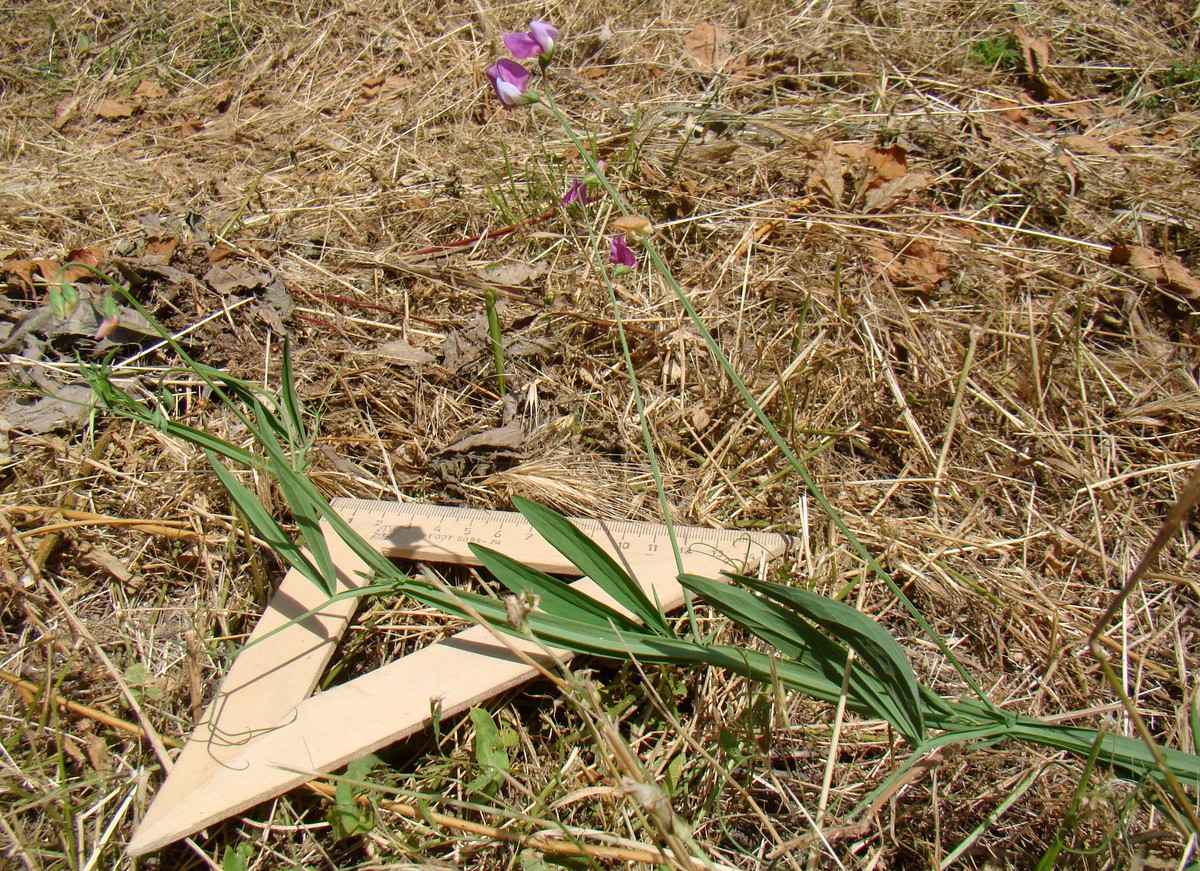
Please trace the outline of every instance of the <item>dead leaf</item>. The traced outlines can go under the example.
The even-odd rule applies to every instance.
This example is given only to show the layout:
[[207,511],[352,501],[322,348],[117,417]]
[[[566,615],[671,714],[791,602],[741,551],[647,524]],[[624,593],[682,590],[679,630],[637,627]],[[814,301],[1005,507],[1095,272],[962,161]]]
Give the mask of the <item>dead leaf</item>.
[[863,201],[863,208],[865,212],[877,212],[901,200],[906,199],[914,192],[929,186],[932,182],[932,176],[923,172],[912,172],[868,188]]
[[1063,145],[1077,154],[1101,156],[1115,156],[1119,155],[1119,150],[1108,143],[1088,135],[1072,135],[1064,137],[1060,140]]
[[94,770],[103,775],[111,774],[114,769],[114,760],[104,740],[89,731],[85,736],[87,755]]
[[483,270],[482,277],[489,282],[501,285],[514,287],[527,286],[547,272],[549,268],[549,264],[543,260],[531,263],[515,261],[507,263],[490,266]]
[[1032,37],[1018,29],[1016,35],[1022,50],[1021,59],[1026,75],[1040,76],[1050,64],[1050,42],[1048,37]]
[[806,182],[806,190],[810,195],[825,200],[835,206],[841,205],[845,190],[843,175],[845,167],[831,140],[823,140],[815,144],[814,149],[808,155],[809,176]]
[[70,250],[64,259],[64,264],[79,264],[65,266],[56,278],[61,281],[74,282],[95,277],[95,273],[91,269],[101,269],[108,253],[103,248],[96,246],[88,248]]
[[475,435],[464,438],[443,449],[442,453],[451,452],[462,452],[480,448],[513,450],[521,447],[525,440],[525,433],[519,425],[511,424],[505,426],[491,429]]
[[950,262],[948,254],[933,247],[926,239],[914,239],[898,254],[882,242],[875,240],[866,243],[865,247],[887,277],[899,287],[925,291],[931,290],[945,278],[949,270]]
[[76,115],[81,99],[78,94],[72,94],[63,98],[56,106],[54,118],[51,125],[56,131],[61,131]]
[[187,138],[195,135],[203,129],[205,125],[204,120],[194,120],[179,123],[176,128],[176,133],[179,138]]
[[415,347],[403,340],[394,340],[377,345],[374,350],[374,354],[402,365],[419,365],[431,363],[436,359],[434,355],[422,349]]
[[610,224],[614,229],[633,240],[645,239],[653,233],[653,223],[642,216],[634,215],[624,215],[614,219]]
[[[1051,42],[1047,37],[1032,37],[1018,27],[1015,34],[1021,48],[1020,59],[1022,71],[1029,91],[1038,100],[1044,102],[1069,102],[1076,99],[1049,74]],[[1088,111],[1082,107],[1076,107],[1087,115]]]
[[456,372],[463,366],[475,359],[482,353],[481,348],[458,330],[453,330],[447,334],[443,343],[442,352],[443,357],[442,366],[450,372]]
[[132,116],[135,110],[134,107],[128,104],[106,98],[99,101],[94,108],[95,114],[101,118],[108,120],[114,120],[128,118]]
[[999,110],[996,114],[1013,123],[1024,126],[1032,126],[1032,120],[1025,108],[1018,104],[1007,101],[994,101],[989,104],[989,108]]
[[732,36],[718,25],[703,22],[696,25],[683,39],[684,50],[701,68],[714,69],[722,65],[732,54]]
[[213,87],[207,98],[208,101],[218,112],[223,113],[228,110],[232,102],[233,86],[232,82],[223,82]]
[[179,242],[178,238],[174,236],[152,236],[147,236],[141,259],[141,263],[156,265],[168,265],[174,254]]
[[142,98],[146,100],[160,100],[168,96],[167,90],[154,80],[150,79],[144,79],[133,92],[133,96]]
[[271,282],[271,277],[266,273],[250,271],[240,264],[234,263],[227,266],[217,265],[212,266],[204,275],[204,281],[217,292],[223,295],[229,294],[239,290],[251,290],[268,286]]
[[716,142],[714,143],[695,146],[687,149],[686,156],[687,161],[691,166],[721,164],[728,162],[731,158],[741,147],[740,143],[732,142]]
[[875,170],[879,178],[885,181],[889,181],[901,178],[908,172],[906,151],[901,145],[894,145],[888,148],[869,147],[866,151],[865,158]]
[[80,385],[56,386],[55,395],[41,397],[30,403],[13,398],[0,412],[0,419],[6,420],[13,429],[31,433],[46,433],[62,427],[70,427],[79,424],[90,413],[93,396],[90,387]]
[[1160,254],[1149,248],[1118,243],[1110,250],[1110,262],[1128,266],[1140,277],[1168,290],[1194,301],[1200,301],[1200,279],[1192,275],[1189,271],[1178,259]]
[[218,264],[236,254],[236,250],[231,246],[223,242],[219,242],[207,252],[207,258],[211,264]]
[[36,268],[36,261],[15,258],[3,261],[3,271],[6,283],[11,286],[30,292],[35,292],[34,279],[34,272]]
[[379,75],[365,80],[362,84],[361,99],[370,100],[385,96],[410,84],[410,80],[406,77],[395,75],[386,77]]

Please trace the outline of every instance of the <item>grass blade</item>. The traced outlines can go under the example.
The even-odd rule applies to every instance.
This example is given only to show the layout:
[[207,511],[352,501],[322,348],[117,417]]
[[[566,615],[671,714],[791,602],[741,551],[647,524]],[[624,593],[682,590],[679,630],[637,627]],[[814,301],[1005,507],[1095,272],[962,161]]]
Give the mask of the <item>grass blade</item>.
[[787,607],[828,632],[855,652],[863,663],[890,689],[898,703],[904,708],[918,736],[923,734],[925,727],[918,682],[907,657],[900,645],[877,623],[865,614],[846,604],[808,591],[743,576],[734,576],[735,581]]
[[250,490],[243,485],[212,451],[206,451],[207,458],[235,505],[254,531],[255,535],[261,539],[275,552],[328,595],[334,593],[322,573],[293,541]]
[[655,633],[666,636],[673,635],[659,606],[651,601],[638,583],[610,556],[588,536],[557,512],[522,497],[514,496],[513,501],[516,508],[542,536],[585,575],[602,587],[612,598]]
[[[692,575],[681,576],[681,582],[714,608],[777,648],[791,659],[813,666],[832,682],[841,682],[848,658],[846,649],[829,639],[807,621],[781,606],[737,587]],[[872,716],[888,721],[913,747],[921,744],[924,728],[923,714],[914,719],[909,708],[899,703],[889,684],[877,676],[852,665],[850,680],[850,696],[859,710],[866,709]]]
[[519,595],[526,592],[534,593],[541,598],[540,608],[548,614],[599,627],[612,627],[631,632],[643,631],[640,625],[625,615],[574,589],[571,585],[507,556],[480,545],[470,544],[470,550],[495,577],[510,590]]
[[269,422],[275,419],[257,400],[252,407],[260,424],[260,442],[268,452],[268,467],[274,476],[300,530],[311,558],[324,579],[321,588],[330,595],[336,586],[336,569],[320,521],[321,514],[312,497],[313,488],[310,481],[295,470],[292,459],[284,452]]

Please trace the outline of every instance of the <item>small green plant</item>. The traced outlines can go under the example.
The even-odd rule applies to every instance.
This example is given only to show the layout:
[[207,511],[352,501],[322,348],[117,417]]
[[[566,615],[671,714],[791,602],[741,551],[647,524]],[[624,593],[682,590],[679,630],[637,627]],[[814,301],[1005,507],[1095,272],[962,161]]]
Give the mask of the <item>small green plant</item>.
[[985,39],[973,44],[968,52],[968,60],[973,64],[994,69],[1010,69],[1015,67],[1019,57],[1018,46],[1015,39],[1010,36]]
[[365,757],[352,761],[348,766],[345,776],[337,781],[334,800],[327,813],[335,838],[340,840],[356,835],[365,834],[374,828],[376,821],[375,809],[368,803],[360,803],[358,799],[365,791],[359,784],[367,778],[374,767],[379,764],[379,759],[373,753]]
[[1191,107],[1200,106],[1200,60],[1191,64],[1177,63],[1172,63],[1164,75],[1160,88],[1162,97],[1166,98]]
[[146,667],[140,662],[135,662],[125,669],[124,677],[135,697],[140,702],[144,700],[158,701],[165,697],[162,688],[152,681],[148,674]]
[[231,846],[226,846],[223,854],[221,867],[222,871],[249,871],[249,860],[253,857],[254,849],[250,843],[242,842],[235,848]]
[[519,737],[513,730],[499,727],[489,712],[483,708],[475,707],[470,710],[469,715],[475,730],[475,749],[476,761],[482,772],[468,785],[468,790],[486,797],[492,797],[500,787],[510,769],[509,749],[516,746]]

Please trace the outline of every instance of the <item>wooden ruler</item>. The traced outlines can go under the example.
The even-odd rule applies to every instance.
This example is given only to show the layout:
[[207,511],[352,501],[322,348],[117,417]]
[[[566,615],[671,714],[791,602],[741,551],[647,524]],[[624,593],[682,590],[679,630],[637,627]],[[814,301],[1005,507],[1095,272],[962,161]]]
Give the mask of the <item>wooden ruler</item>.
[[[340,601],[301,621],[286,625],[300,615],[323,605],[326,596],[295,570],[288,572],[243,651],[235,659],[205,717],[196,728],[126,849],[133,857],[153,851],[304,783],[316,772],[325,773],[432,725],[433,716],[450,717],[533,677],[537,673],[478,625],[324,692],[311,695],[357,605],[357,600]],[[578,574],[518,513],[352,499],[334,499],[333,508],[386,556],[433,562],[475,564],[467,544],[480,543],[548,572]],[[667,610],[679,607],[684,599],[666,526],[640,522],[573,519],[574,523],[616,559]],[[789,539],[777,534],[675,526],[685,571],[715,578],[722,570],[747,570],[786,551]],[[325,530],[341,590],[363,586],[365,566],[333,532]],[[545,652],[526,642],[511,639],[512,645],[540,661]],[[589,579],[581,579],[575,585],[592,596],[601,592]]]

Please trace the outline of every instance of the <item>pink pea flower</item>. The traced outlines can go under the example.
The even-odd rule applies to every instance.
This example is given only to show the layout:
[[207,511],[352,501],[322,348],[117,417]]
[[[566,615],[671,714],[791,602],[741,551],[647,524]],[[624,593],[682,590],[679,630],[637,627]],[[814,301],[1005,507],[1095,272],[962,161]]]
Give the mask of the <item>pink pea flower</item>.
[[508,59],[503,59],[486,69],[486,74],[503,106],[508,109],[533,103],[538,101],[537,95],[527,91],[527,84],[530,74],[522,65]]
[[637,264],[637,259],[633,252],[628,246],[624,235],[612,236],[609,262],[615,265],[617,274],[621,274],[635,268]]
[[503,35],[503,41],[515,58],[522,59],[538,57],[543,69],[553,57],[558,38],[558,29],[547,21],[531,20],[529,33],[509,33]]
[[588,205],[588,191],[586,181],[579,179],[573,179],[570,187],[562,199],[564,207],[573,203],[578,203],[582,206]]

